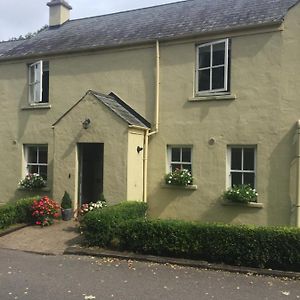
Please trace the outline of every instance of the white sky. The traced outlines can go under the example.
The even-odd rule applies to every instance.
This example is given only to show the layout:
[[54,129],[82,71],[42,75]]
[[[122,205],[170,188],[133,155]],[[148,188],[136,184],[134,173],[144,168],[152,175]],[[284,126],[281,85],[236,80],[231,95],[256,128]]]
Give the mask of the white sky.
[[[29,32],[34,32],[42,27],[43,25],[48,24],[48,6],[45,4],[51,0],[0,0],[0,40],[6,40],[12,37],[19,37],[20,35],[24,35]],[[74,8],[71,12],[71,19],[100,15],[120,11],[162,4],[167,3],[176,2],[179,0],[69,0],[68,2]]]

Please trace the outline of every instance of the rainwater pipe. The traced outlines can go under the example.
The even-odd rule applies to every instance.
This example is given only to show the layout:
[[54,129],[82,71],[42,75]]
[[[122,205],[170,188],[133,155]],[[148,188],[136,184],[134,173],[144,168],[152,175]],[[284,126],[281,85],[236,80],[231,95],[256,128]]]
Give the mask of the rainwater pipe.
[[298,141],[297,150],[297,185],[295,211],[295,215],[296,219],[295,226],[299,228],[300,226],[300,120],[298,120],[297,123],[297,143]]
[[143,202],[147,202],[147,194],[148,162],[148,145],[149,137],[159,132],[159,118],[160,96],[160,44],[158,40],[156,40],[156,73],[155,94],[155,119],[154,130],[150,132],[149,130],[146,131],[144,137],[144,154],[143,161],[144,159],[143,182]]

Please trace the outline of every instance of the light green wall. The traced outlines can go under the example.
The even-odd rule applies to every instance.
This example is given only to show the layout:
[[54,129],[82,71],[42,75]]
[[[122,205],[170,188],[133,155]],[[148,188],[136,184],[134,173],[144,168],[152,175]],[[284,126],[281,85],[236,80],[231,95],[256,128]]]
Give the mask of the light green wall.
[[[290,164],[296,154],[292,146],[296,122],[299,118],[300,42],[300,5],[288,12],[283,31],[276,30],[258,34],[232,33],[228,35],[231,39],[231,92],[236,95],[236,100],[191,102],[187,100],[194,96],[195,44],[227,36],[208,37],[188,41],[161,43],[160,126],[158,135],[150,136],[148,168],[148,199],[151,216],[157,217],[269,225],[290,224],[289,176]],[[155,47],[154,45],[129,49],[108,50],[84,54],[50,57],[50,109],[22,110],[27,104],[27,63],[35,61],[0,62],[0,96],[2,117],[0,121],[0,153],[1,159],[0,166],[2,170],[10,170],[0,181],[1,202],[16,198],[16,185],[22,174],[22,144],[27,143],[49,143],[49,182],[55,197],[63,193],[65,187],[74,190],[75,179],[71,182],[65,177],[67,173],[63,167],[68,166],[73,171],[76,166],[75,148],[71,146],[69,156],[65,157],[61,167],[53,163],[53,154],[57,148],[53,143],[53,131],[50,126],[70,107],[90,89],[106,93],[113,91],[153,124],[155,103]],[[229,144],[257,144],[257,187],[260,202],[264,204],[264,209],[253,209],[221,206],[219,197],[226,187],[226,151]],[[193,145],[193,173],[198,189],[193,191],[163,189],[160,185],[166,170],[166,148],[168,144],[182,144]],[[102,115],[96,124],[100,127],[88,134],[89,140],[101,141],[102,118],[114,134],[105,141],[114,143],[109,138],[125,138],[124,132],[120,135],[118,121],[110,121],[111,115],[102,112],[103,108],[94,109],[86,103],[69,121],[64,120],[55,131],[63,142],[57,151],[62,155],[67,145],[74,141],[74,136],[82,130],[77,120],[85,116],[85,112]],[[126,173],[120,176],[120,164],[126,167],[127,153],[123,158],[123,146],[120,142],[120,148],[111,154],[118,156],[119,163],[112,161],[105,178],[107,182],[114,178],[120,184],[114,185],[111,181],[109,189],[116,189],[110,196],[113,202],[127,197],[124,191]],[[208,140],[215,137],[216,143],[210,147]],[[52,185],[53,169],[55,177]],[[73,126],[62,125],[69,123]]]

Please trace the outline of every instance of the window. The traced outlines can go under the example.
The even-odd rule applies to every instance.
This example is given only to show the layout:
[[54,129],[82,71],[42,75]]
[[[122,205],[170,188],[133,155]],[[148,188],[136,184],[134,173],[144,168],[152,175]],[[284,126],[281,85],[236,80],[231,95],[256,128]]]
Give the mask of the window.
[[39,61],[29,65],[29,101],[31,104],[42,103],[48,103],[49,101],[49,63],[47,62]]
[[48,155],[48,149],[47,145],[25,145],[24,148],[26,173],[36,173],[42,176],[44,180],[47,180]]
[[256,161],[256,148],[253,146],[231,146],[228,151],[229,171],[229,184],[232,188],[234,184],[235,185],[248,184],[253,188],[255,188],[256,182],[256,173],[255,169]]
[[172,172],[176,170],[177,169],[181,169],[179,170],[186,169],[190,171],[191,172],[192,171],[192,167],[191,154],[192,150],[191,147],[186,146],[180,147],[182,146],[168,146],[168,159],[169,165],[168,172]]
[[222,40],[204,44],[198,46],[197,51],[197,88],[196,92],[199,93],[224,92],[229,91],[229,62],[230,58],[229,45],[229,40],[227,39]]

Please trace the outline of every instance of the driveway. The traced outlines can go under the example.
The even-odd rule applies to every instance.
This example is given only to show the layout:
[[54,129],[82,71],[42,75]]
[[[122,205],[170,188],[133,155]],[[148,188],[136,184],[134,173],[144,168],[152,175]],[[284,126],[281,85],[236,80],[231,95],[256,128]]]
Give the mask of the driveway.
[[72,246],[78,243],[80,239],[80,235],[78,231],[78,222],[73,221],[57,221],[51,226],[47,227],[33,226],[29,226],[4,236],[0,238],[0,248],[12,249],[17,250],[57,255],[58,254],[62,254],[67,247]]

